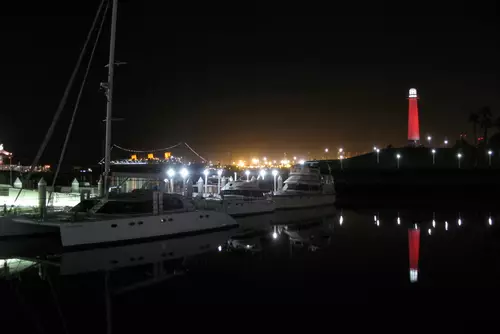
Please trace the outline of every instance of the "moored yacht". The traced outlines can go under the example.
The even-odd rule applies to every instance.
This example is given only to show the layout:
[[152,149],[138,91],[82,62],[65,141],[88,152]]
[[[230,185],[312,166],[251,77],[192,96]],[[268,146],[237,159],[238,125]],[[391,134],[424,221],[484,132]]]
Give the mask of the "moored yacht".
[[109,194],[107,198],[84,200],[68,213],[48,216],[41,222],[36,216],[19,216],[11,219],[14,223],[55,229],[60,231],[62,246],[67,247],[114,243],[129,241],[141,241],[145,239],[172,237],[191,234],[204,233],[237,227],[238,223],[226,213],[220,212],[197,210],[191,201],[184,197],[176,194],[170,194],[148,190],[142,190],[119,194]]
[[296,165],[291,168],[289,176],[285,181],[282,189],[273,193],[272,196],[277,210],[282,209],[291,209],[312,207],[333,204],[335,200],[335,193],[333,179],[332,175],[321,175],[320,169],[309,165]]
[[275,210],[274,202],[269,198],[264,195],[264,191],[260,189],[257,181],[245,181],[240,180],[236,181],[229,181],[221,190],[219,198],[210,198],[196,199],[196,206],[201,209],[212,210],[223,212],[235,217],[269,213]]

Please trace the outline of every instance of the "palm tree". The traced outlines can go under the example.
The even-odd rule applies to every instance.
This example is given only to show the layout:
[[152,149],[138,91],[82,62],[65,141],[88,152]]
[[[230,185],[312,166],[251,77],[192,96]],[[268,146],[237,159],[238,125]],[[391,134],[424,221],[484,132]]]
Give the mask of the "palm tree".
[[492,113],[490,107],[486,106],[486,107],[481,108],[478,113],[480,118],[480,126],[483,130],[483,135],[484,145],[486,146],[488,142],[488,129],[490,129],[493,125],[492,117]]
[[479,125],[480,117],[478,113],[471,113],[469,116],[469,122],[473,124],[473,132],[474,142],[474,146],[477,146],[477,126]]

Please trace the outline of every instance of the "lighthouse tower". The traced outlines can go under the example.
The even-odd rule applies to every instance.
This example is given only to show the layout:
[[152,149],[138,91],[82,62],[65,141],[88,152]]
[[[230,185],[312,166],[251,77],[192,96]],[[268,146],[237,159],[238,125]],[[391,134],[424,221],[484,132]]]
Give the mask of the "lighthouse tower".
[[417,98],[418,100],[417,91],[414,87],[409,90],[409,95],[408,100],[409,98],[408,122],[408,141],[410,146],[417,146],[420,140],[419,131],[419,122],[418,105]]

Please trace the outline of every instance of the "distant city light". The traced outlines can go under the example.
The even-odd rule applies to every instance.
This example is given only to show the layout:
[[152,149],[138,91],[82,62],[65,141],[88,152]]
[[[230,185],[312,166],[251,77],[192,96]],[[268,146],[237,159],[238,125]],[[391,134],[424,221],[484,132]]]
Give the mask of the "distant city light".
[[261,176],[263,180],[266,174],[266,171],[265,170],[261,170],[260,172],[260,176]]
[[325,148],[325,153],[328,153],[329,151],[329,149],[327,148]]
[[490,149],[488,152],[488,156],[489,154],[491,156],[493,153]]
[[339,152],[342,153],[343,152],[343,148],[339,148]]
[[205,176],[208,176],[209,172],[208,168],[207,170],[206,168],[203,173],[204,173]]
[[448,140],[445,139],[444,142],[445,145],[448,145]]
[[437,153],[436,152],[435,148],[434,150],[433,148],[431,152],[433,153],[431,154],[433,154]]
[[458,159],[460,159],[462,156],[462,154],[460,153],[457,154]]
[[217,171],[218,176],[220,177],[222,175],[223,171],[224,170],[220,169]]
[[277,170],[273,170],[272,173],[273,176],[277,176],[278,175],[278,171]]
[[401,157],[400,153],[399,155],[398,153],[396,156],[397,159],[400,159]]
[[248,170],[246,170],[245,173],[246,176],[249,176],[250,175],[250,171]]
[[303,159],[299,161],[299,162],[302,166],[305,162]]

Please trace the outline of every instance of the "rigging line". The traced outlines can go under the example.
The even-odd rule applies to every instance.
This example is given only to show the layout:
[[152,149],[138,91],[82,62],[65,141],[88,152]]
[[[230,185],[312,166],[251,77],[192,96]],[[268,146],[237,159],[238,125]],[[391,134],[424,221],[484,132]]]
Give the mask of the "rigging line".
[[[54,115],[52,122],[30,168],[27,176],[27,180],[29,180],[33,172],[34,167],[38,164],[41,157],[48,143],[51,138],[55,128],[57,122],[65,106],[68,96],[85,54],[93,32],[94,31],[104,4],[108,0],[102,0],[100,4],[93,22],[90,31],[89,31],[85,42],[74,69],[69,80],[68,84],[65,89],[63,96]],[[21,193],[23,188],[21,188],[16,197],[14,204],[18,198]]]
[[124,151],[134,153],[151,153],[161,151],[165,151],[174,148],[183,144],[182,142],[181,142],[169,147],[159,149],[145,150],[137,150],[124,148],[115,144],[115,145],[112,146],[115,147]]
[[100,24],[92,50],[90,56],[80,88],[74,108],[64,143],[62,148],[61,153],[56,170],[52,183],[52,190],[49,194],[48,201],[49,204],[54,190],[56,180],[59,174],[61,165],[64,157],[72,130],[80,102],[83,92],[92,64],[96,49],[98,45],[101,33],[102,33],[104,23],[106,20],[106,15],[109,8],[109,1],[108,1],[104,10]]
[[208,161],[200,155],[195,151],[186,143],[184,141],[184,145],[189,149],[196,155],[205,162]]

